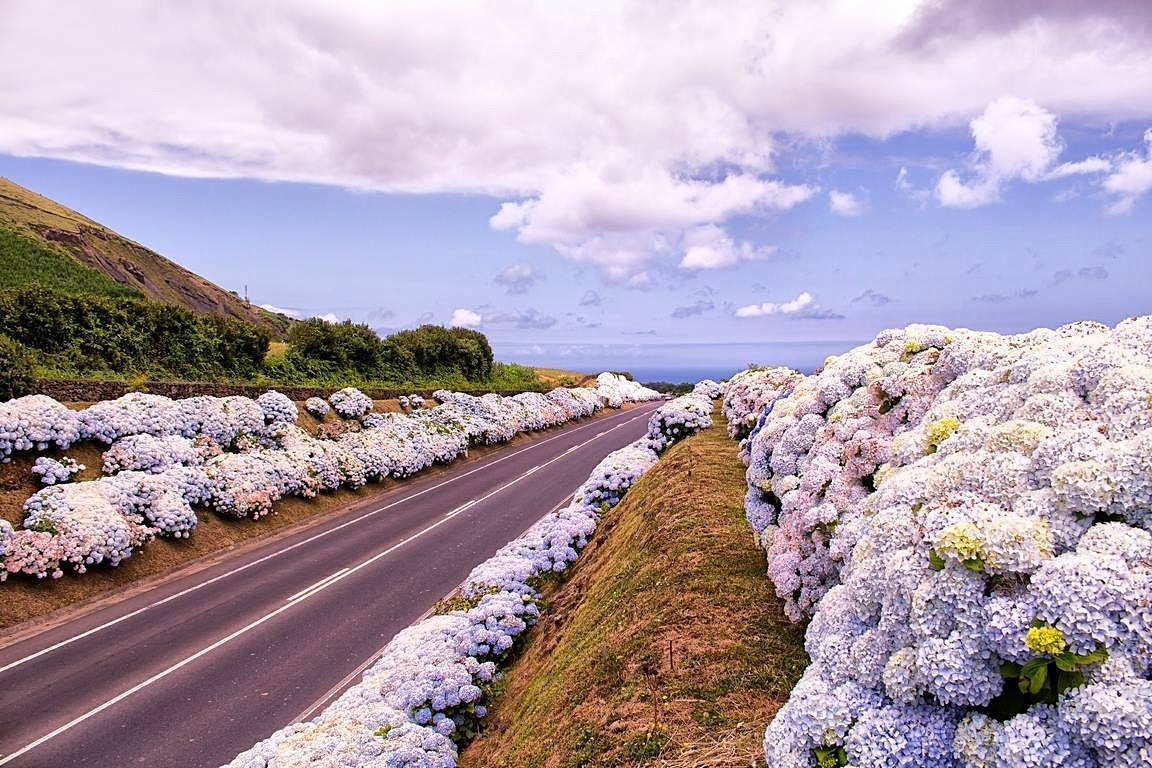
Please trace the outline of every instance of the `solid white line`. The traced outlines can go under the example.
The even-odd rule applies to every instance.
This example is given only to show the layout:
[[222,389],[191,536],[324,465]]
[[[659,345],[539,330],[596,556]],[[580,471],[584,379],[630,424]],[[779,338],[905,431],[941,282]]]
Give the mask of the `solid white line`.
[[285,602],[292,602],[298,598],[308,593],[318,587],[335,578],[349,569],[344,568],[329,575],[312,585],[307,587],[288,598]]
[[[121,701],[257,627],[393,552],[408,543],[433,530],[457,515],[463,508],[457,509],[418,532],[349,569],[339,572],[299,598],[285,604],[137,684],[1,759],[0,767],[89,719]],[[564,458],[564,454],[560,454],[549,461],[535,467],[486,495],[465,506],[481,502],[507,488],[540,469]],[[588,445],[600,437],[639,418],[634,417],[598,434],[580,445]]]
[[[2,673],[111,627],[151,609],[160,606],[291,551],[410,500],[431,492],[509,459],[524,452],[590,427],[595,424],[585,424],[532,444],[461,474],[456,475],[427,488],[404,496],[398,500],[332,527],[285,547],[161,599],[146,605],[0,667]],[[611,419],[623,414],[614,414]],[[621,423],[630,423],[634,418]]]
[[[355,679],[360,676],[377,660],[381,657],[391,642],[390,640],[382,646],[300,714],[291,720],[286,725],[305,722],[346,690]],[[437,605],[455,595],[465,584],[466,579],[458,584],[432,605],[408,626],[413,626],[434,614]],[[534,526],[542,520],[560,509],[570,502],[579,486],[578,486],[551,509],[530,525],[518,536],[512,540],[521,538]]]

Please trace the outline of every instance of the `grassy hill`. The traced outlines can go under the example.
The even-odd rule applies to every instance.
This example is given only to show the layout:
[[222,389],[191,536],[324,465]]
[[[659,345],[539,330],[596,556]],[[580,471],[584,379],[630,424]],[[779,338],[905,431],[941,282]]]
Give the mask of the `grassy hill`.
[[239,297],[145,247],[54,201],[0,177],[0,289],[36,282],[58,290],[106,295],[136,293],[158,301],[183,306],[198,314],[214,314],[252,322],[265,328],[278,338],[284,336],[289,320],[250,305]]
[[722,423],[671,448],[605,518],[567,580],[546,595],[549,605],[504,678],[504,692],[497,697],[480,736],[461,753],[460,768],[620,768],[649,765],[655,768],[745,768],[764,765],[761,743],[764,727],[787,697],[807,663],[802,629],[788,622],[767,578],[762,554],[753,544],[743,512],[745,470]]

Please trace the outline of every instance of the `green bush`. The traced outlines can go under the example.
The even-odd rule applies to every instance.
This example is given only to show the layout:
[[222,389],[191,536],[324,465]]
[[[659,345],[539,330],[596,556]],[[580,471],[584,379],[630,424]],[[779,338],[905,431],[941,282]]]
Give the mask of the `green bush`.
[[0,333],[0,401],[31,394],[35,390],[34,361],[29,349]]
[[70,294],[30,284],[16,289],[0,291],[0,327],[9,337],[35,351],[40,365],[69,375],[146,373],[155,376],[202,379],[251,376],[260,370],[270,342],[269,332],[253,324],[213,315],[197,315],[187,309],[142,298]]

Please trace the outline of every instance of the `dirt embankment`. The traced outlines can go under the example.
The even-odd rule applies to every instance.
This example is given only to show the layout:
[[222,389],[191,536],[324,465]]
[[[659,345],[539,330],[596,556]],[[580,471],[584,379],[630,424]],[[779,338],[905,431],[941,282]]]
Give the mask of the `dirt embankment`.
[[518,659],[513,663],[482,735],[462,752],[461,768],[578,768],[599,766],[740,767],[763,765],[761,743],[764,727],[784,701],[807,663],[801,628],[788,623],[765,575],[763,555],[755,548],[743,514],[744,468],[722,426],[717,426],[671,449],[606,518],[568,580],[551,595],[542,622],[530,634]]

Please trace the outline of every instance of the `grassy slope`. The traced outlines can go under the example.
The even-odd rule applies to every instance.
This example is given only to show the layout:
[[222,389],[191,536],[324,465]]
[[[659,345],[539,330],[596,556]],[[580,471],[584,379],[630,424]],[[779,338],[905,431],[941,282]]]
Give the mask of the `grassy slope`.
[[0,229],[0,288],[12,288],[34,283],[39,283],[67,293],[92,294],[111,296],[124,296],[139,295],[136,291],[111,279],[105,275],[78,262],[59,248],[47,244],[33,237],[12,230]]
[[553,368],[533,367],[532,369],[539,380],[549,388],[560,386],[566,386],[570,387],[583,386],[585,382],[594,377],[588,374]]
[[740,767],[763,764],[760,745],[764,727],[785,699],[807,662],[800,629],[788,623],[764,573],[763,556],[754,546],[743,515],[744,469],[721,425],[674,447],[607,517],[567,581],[549,598],[550,606],[506,677],[506,690],[497,701],[485,732],[462,753],[461,768],[570,768],[630,765]]
[[[286,331],[288,319],[245,304],[238,296],[185,269],[172,261],[53,201],[0,177],[0,229],[30,238],[72,258],[77,263],[156,300],[182,305],[199,313],[217,313],[262,324],[276,335],[281,335]],[[44,262],[44,269],[35,277],[46,286],[57,287],[60,274]],[[0,288],[7,282],[0,277]]]

